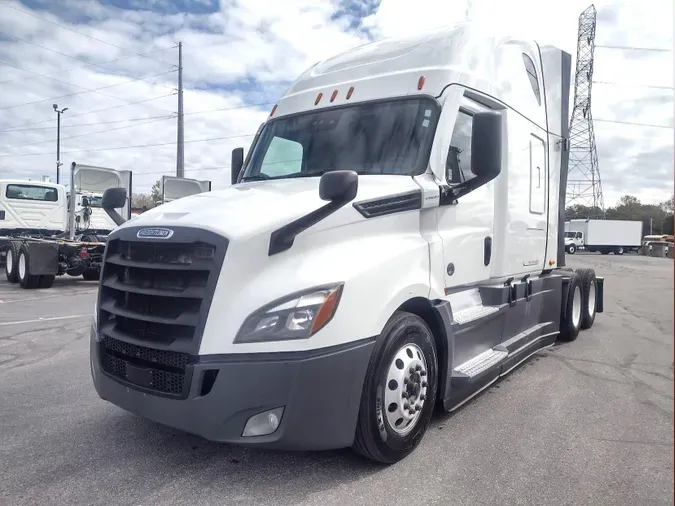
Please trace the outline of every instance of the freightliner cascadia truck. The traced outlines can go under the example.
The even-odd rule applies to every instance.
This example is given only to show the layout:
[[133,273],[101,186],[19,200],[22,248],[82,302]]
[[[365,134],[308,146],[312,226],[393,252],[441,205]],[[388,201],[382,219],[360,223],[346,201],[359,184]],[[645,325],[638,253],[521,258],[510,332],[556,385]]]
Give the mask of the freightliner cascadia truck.
[[124,193],[111,188],[104,196],[104,206],[120,225],[108,238],[91,334],[91,371],[98,396],[136,415],[215,441],[274,449],[315,450],[351,447],[367,458],[388,464],[401,460],[419,445],[435,409],[453,411],[538,351],[559,341],[573,341],[603,310],[603,279],[590,270],[565,268],[564,231],[571,55],[556,48],[506,36],[484,35],[476,26],[464,25],[361,46],[315,65],[297,79],[271,111],[244,158],[241,147],[232,151],[232,186],[183,198],[146,212],[127,224],[115,211]]

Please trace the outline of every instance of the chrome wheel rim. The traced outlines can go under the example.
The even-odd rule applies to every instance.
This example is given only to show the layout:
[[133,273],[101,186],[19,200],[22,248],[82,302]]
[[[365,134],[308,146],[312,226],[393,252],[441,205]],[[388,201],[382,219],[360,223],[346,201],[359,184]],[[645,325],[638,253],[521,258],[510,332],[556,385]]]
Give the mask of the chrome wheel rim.
[[389,425],[394,432],[400,435],[406,435],[415,427],[419,419],[426,401],[428,385],[426,360],[422,351],[416,344],[408,343],[401,347],[395,355],[388,369],[386,385],[384,385],[385,393],[384,397],[385,401],[384,411]]
[[13,254],[11,249],[10,248],[7,252],[6,257],[6,269],[8,273],[12,273],[13,267]]
[[25,254],[21,253],[19,256],[18,265],[18,271],[19,276],[21,279],[25,279],[26,273],[26,259]]
[[596,304],[596,286],[595,281],[591,281],[589,289],[588,300],[587,307],[589,316],[592,317],[594,316]]
[[576,286],[574,290],[573,296],[572,317],[573,326],[578,327],[580,322],[581,316],[581,309],[582,305],[581,300],[581,290],[579,286]]

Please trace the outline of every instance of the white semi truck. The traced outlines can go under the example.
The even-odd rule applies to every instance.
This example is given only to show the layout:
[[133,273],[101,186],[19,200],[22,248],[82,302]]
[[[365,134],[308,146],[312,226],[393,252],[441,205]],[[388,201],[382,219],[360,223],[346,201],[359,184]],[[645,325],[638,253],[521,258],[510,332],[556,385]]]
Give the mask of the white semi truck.
[[573,254],[578,250],[586,250],[590,252],[599,252],[603,254],[613,253],[620,256],[629,251],[638,251],[642,242],[642,231],[643,225],[642,221],[615,220],[573,219],[565,223],[565,248],[567,253]]
[[4,260],[5,276],[10,283],[17,283],[24,289],[47,288],[52,286],[56,276],[67,274],[71,276],[81,276],[86,280],[98,280],[107,235],[117,226],[100,205],[103,192],[109,188],[125,188],[125,201],[118,210],[130,219],[131,172],[77,164],[71,165],[71,180],[70,191],[63,185],[42,181],[0,180],[0,260]]
[[451,412],[555,340],[573,341],[603,310],[603,279],[590,270],[565,268],[564,235],[571,55],[529,40],[481,34],[478,27],[463,25],[406,38],[385,40],[354,49],[317,64],[298,78],[274,107],[244,161],[242,148],[232,151],[232,187],[182,198],[151,210],[127,224],[113,209],[124,200],[124,190],[107,190],[102,204],[121,225],[109,236],[91,331],[90,359],[93,382],[99,397],[135,414],[211,440],[267,448],[312,450],[351,447],[371,460],[393,464],[415,449],[424,435],[435,407]]
[[211,191],[212,183],[208,180],[199,180],[188,178],[182,178],[174,176],[168,176],[164,175],[161,179],[160,183],[161,201],[156,203],[157,206],[177,199],[196,194]]

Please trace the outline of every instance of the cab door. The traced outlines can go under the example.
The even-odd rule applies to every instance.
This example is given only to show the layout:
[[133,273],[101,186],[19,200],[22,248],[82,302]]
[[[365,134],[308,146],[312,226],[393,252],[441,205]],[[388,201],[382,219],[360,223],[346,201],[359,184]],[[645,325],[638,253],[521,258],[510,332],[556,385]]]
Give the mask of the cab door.
[[[487,280],[491,277],[491,272],[494,253],[493,248],[495,201],[495,193],[494,180],[463,196],[456,202],[441,203],[438,213],[438,232],[442,240],[444,264],[444,278],[446,291],[455,287]],[[489,110],[484,106],[464,96],[452,132],[446,165],[445,183],[451,186],[461,183],[475,177],[471,170],[471,145],[472,117],[475,113]]]

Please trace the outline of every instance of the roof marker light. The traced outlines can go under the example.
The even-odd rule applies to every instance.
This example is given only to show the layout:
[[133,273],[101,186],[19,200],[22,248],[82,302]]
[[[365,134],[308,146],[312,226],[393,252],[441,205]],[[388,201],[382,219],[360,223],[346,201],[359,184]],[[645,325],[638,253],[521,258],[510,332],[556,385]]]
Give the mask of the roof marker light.
[[332,103],[335,99],[337,97],[338,91],[339,90],[334,90],[330,98],[330,102]]
[[354,91],[354,87],[350,87],[346,95],[346,98],[348,101],[351,97]]
[[318,105],[318,104],[322,98],[322,94],[320,91],[317,96],[315,100],[314,105]]
[[424,76],[420,76],[418,81],[417,88],[418,90],[422,90],[422,89],[424,86],[425,82],[425,78]]
[[270,115],[270,117],[273,116],[277,109],[278,104],[275,104],[272,109]]

